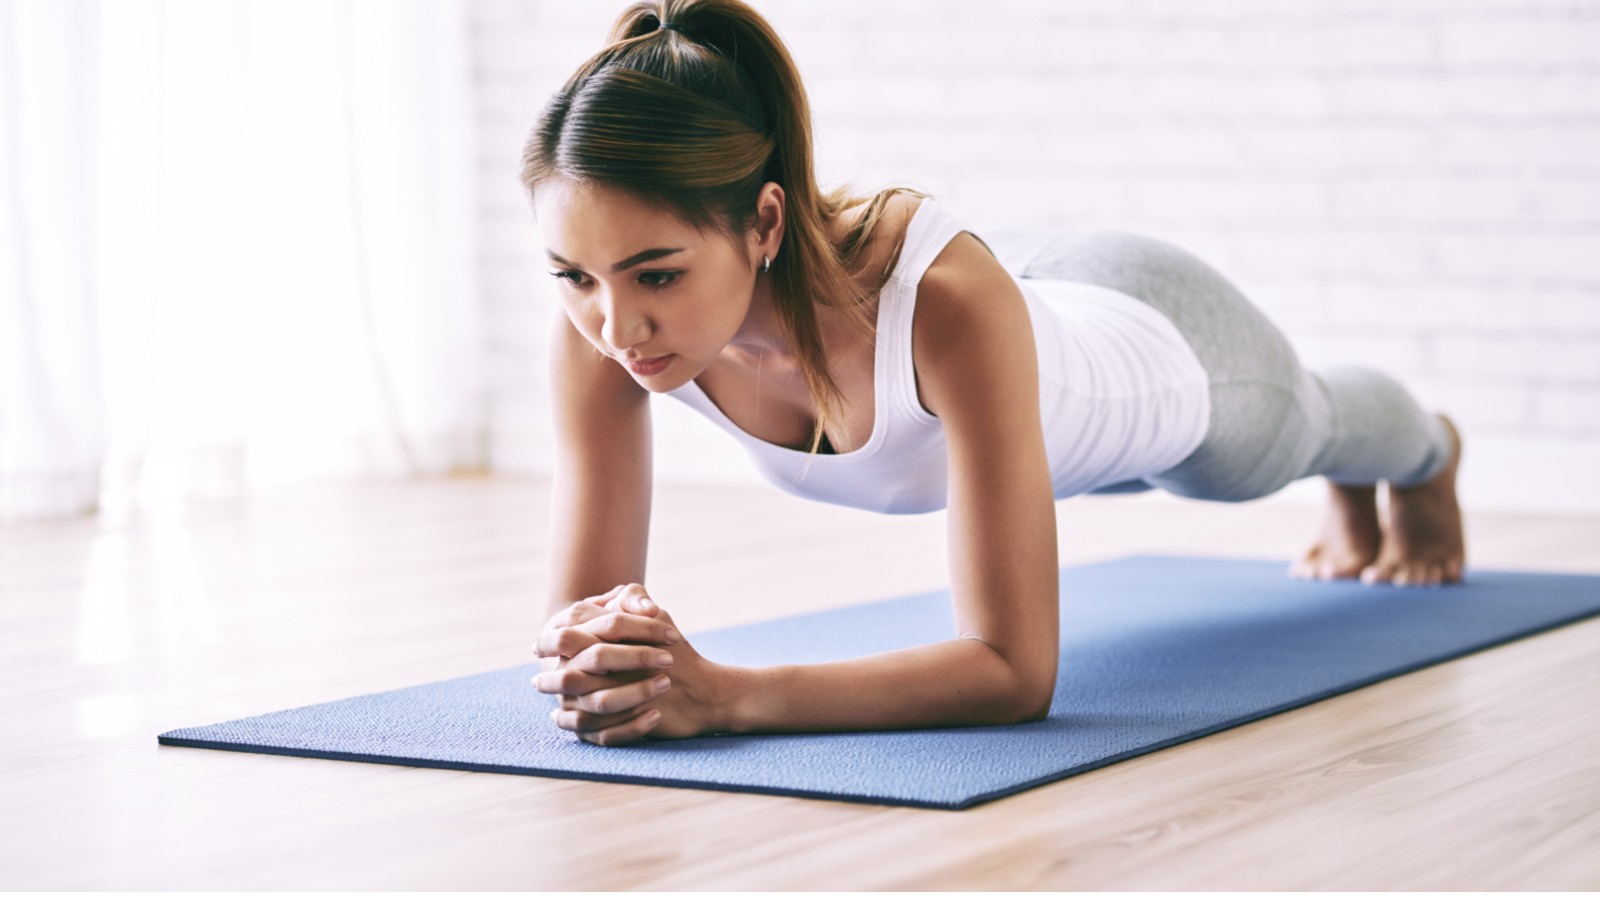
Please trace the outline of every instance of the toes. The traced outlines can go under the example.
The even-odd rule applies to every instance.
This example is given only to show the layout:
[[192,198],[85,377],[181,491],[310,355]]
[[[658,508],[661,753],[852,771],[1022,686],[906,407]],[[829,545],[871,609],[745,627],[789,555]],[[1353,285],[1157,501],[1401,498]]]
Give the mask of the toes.
[[1419,583],[1432,587],[1438,587],[1446,582],[1447,561],[1429,561],[1422,565],[1422,570]]
[[1438,585],[1442,579],[1442,564],[1419,560],[1414,560],[1395,564],[1389,573],[1388,581],[1393,585],[1414,587]]
[[1391,576],[1390,567],[1386,564],[1379,562],[1364,567],[1360,574],[1361,584],[1370,585],[1389,581]]
[[1398,586],[1438,586],[1449,583],[1460,583],[1463,565],[1460,560],[1381,560],[1361,569],[1360,581],[1367,585],[1386,583]]
[[1320,557],[1320,548],[1313,548],[1308,551],[1298,560],[1292,563],[1289,569],[1290,576],[1297,579],[1309,580],[1317,578],[1317,569]]
[[1412,578],[1405,560],[1385,560],[1381,559],[1361,569],[1360,578],[1361,582],[1366,585],[1383,584],[1404,585]]
[[1430,564],[1419,559],[1398,565],[1391,582],[1398,586],[1426,586],[1431,584]]
[[1329,555],[1320,548],[1314,548],[1289,566],[1289,575],[1295,579],[1328,581],[1358,577],[1360,571],[1359,563],[1355,564]]
[[1340,561],[1317,552],[1311,552],[1289,565],[1290,577],[1303,580],[1319,580],[1358,579],[1363,585],[1388,584],[1400,586],[1437,586],[1461,582],[1464,565],[1461,559],[1380,559],[1364,565],[1355,559],[1342,567]]

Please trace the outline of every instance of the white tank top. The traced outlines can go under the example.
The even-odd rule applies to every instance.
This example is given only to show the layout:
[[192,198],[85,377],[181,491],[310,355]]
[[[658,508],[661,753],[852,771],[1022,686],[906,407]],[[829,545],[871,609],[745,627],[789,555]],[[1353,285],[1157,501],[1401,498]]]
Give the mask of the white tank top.
[[[1104,287],[1061,280],[1017,279],[1027,304],[1038,353],[1041,415],[1054,495],[1057,499],[1167,470],[1188,456],[1205,437],[1210,411],[1207,374],[1172,322],[1143,302]],[[742,444],[764,476],[778,487],[802,497],[884,513],[924,513],[947,505],[947,445],[941,421],[923,408],[916,393],[912,349],[912,325],[918,284],[927,268],[956,234],[969,229],[931,199],[924,199],[910,219],[898,263],[880,293],[874,365],[875,416],[869,441],[852,452],[814,455],[769,443],[744,432],[719,409],[693,380],[669,393],[721,426]]]

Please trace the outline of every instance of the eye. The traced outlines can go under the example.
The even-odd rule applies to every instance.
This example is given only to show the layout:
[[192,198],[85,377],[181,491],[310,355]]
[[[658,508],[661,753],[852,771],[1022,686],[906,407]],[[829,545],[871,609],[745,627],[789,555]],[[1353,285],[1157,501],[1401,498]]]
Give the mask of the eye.
[[664,288],[676,282],[681,277],[681,272],[673,271],[654,271],[640,273],[641,279],[661,278],[663,280],[653,281],[647,280],[643,282],[648,286],[658,288]]
[[[675,283],[683,274],[679,271],[652,271],[640,273],[641,283],[648,287],[660,289]],[[549,272],[552,277],[558,280],[565,280],[577,287],[584,287],[583,274],[575,270],[561,270]]]

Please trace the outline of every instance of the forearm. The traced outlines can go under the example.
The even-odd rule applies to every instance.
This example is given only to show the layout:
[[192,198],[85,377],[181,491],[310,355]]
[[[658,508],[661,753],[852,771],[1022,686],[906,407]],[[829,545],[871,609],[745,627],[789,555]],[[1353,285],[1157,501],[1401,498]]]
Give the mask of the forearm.
[[962,638],[840,662],[758,668],[728,667],[725,730],[733,733],[851,731],[1014,723],[1043,717],[1054,687],[1027,683],[997,651],[979,640]]

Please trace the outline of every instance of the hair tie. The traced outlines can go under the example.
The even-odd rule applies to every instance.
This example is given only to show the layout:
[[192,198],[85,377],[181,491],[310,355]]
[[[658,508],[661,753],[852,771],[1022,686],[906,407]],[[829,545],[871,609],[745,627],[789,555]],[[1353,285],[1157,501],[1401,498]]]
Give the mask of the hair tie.
[[683,28],[675,24],[666,22],[660,22],[658,26],[658,30],[675,30],[686,35],[688,33]]

